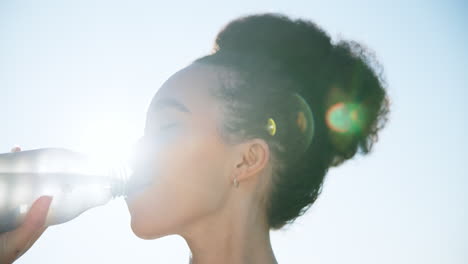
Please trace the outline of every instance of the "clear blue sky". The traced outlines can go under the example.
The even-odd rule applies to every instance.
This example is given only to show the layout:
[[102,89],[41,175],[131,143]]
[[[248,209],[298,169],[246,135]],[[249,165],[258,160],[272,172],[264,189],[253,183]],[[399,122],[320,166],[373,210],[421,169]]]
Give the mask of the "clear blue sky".
[[[109,150],[124,151],[142,134],[146,108],[160,85],[173,73],[210,50],[213,39],[222,26],[240,15],[270,11],[313,20],[333,36],[360,41],[373,49],[385,68],[392,104],[391,119],[373,153],[367,157],[358,158],[330,171],[320,198],[307,214],[286,230],[272,233],[273,247],[280,263],[352,263],[361,264],[468,263],[468,231],[467,127],[466,109],[462,101],[468,97],[468,31],[468,5],[462,1],[344,1],[337,0],[323,1],[182,1],[14,1],[2,0],[0,7],[0,152],[7,152],[16,143],[27,149],[46,147],[64,147],[90,153]],[[30,251],[17,263],[188,263],[189,252],[184,240],[175,236],[149,241],[138,239],[130,230],[128,213],[123,200],[116,200],[106,206],[90,210],[71,222],[50,228]]]

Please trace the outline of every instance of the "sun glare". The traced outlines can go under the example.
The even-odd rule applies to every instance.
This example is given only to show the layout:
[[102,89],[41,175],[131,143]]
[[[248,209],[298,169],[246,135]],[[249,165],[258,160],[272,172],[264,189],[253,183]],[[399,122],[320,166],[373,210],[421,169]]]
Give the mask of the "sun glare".
[[140,136],[138,131],[135,129],[136,125],[124,119],[115,119],[105,116],[106,117],[96,118],[89,121],[87,128],[83,132],[78,145],[77,151],[86,155],[97,162],[104,168],[109,168],[119,164],[128,164],[133,151],[135,143]]

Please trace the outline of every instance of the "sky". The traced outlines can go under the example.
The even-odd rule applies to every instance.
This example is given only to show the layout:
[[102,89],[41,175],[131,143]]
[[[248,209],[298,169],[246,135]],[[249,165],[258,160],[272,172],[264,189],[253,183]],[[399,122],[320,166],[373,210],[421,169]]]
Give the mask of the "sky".
[[[143,132],[146,110],[152,97],[167,78],[199,57],[209,52],[217,32],[231,20],[247,14],[274,12],[314,21],[336,39],[351,39],[362,43],[373,50],[384,68],[391,104],[390,120],[370,155],[359,157],[329,171],[320,197],[307,213],[286,229],[271,233],[272,244],[278,263],[352,263],[455,264],[468,263],[468,185],[466,160],[468,143],[466,110],[463,100],[468,97],[468,31],[468,3],[461,1],[402,1],[339,0],[319,1],[185,1],[39,1],[15,1],[1,0],[0,8],[0,152],[8,152],[12,146],[19,145],[24,149],[63,147],[89,154],[126,152]],[[170,236],[155,240],[143,240],[136,237],[130,229],[128,211],[123,200],[117,199],[107,205],[92,209],[72,221],[48,228],[39,241],[16,263],[188,263],[189,250],[183,239],[177,236]]]

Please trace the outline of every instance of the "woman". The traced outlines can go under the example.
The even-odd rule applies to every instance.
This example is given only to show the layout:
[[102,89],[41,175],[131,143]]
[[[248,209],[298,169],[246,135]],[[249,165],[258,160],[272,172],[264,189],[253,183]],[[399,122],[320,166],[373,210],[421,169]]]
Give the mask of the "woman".
[[[134,233],[143,239],[153,239],[172,234],[178,234],[186,240],[192,253],[191,263],[277,263],[270,242],[269,230],[282,228],[304,213],[316,200],[328,169],[353,157],[357,152],[369,153],[378,133],[385,123],[388,111],[388,99],[377,63],[359,43],[342,41],[333,44],[328,35],[312,22],[292,19],[278,14],[262,14],[240,18],[229,23],[217,36],[212,53],[195,61],[169,78],[158,91],[149,107],[144,135],[139,144],[139,163],[135,165],[135,177],[149,175],[152,183],[129,194],[127,202],[131,217],[131,226]],[[12,261],[28,248],[42,232],[43,219],[50,199],[44,198],[38,201],[30,212],[30,221],[11,234],[0,236],[6,246],[1,253],[7,260]]]

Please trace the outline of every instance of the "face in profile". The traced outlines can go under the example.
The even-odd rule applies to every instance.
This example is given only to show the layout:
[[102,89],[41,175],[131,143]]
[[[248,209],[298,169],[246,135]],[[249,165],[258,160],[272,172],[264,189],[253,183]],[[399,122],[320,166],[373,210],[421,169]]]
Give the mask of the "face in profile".
[[127,202],[131,217],[131,227],[135,234],[141,238],[150,239],[181,232],[191,225],[208,217],[219,209],[227,198],[232,185],[232,155],[234,146],[229,145],[222,140],[219,130],[222,120],[221,102],[211,95],[210,90],[219,88],[219,82],[216,73],[216,66],[195,63],[183,69],[172,76],[165,82],[154,97],[148,110],[144,136],[141,140],[141,148],[136,151],[143,153],[138,165],[135,169],[135,174],[142,173],[147,173],[152,180],[151,184],[135,194],[128,197]]

